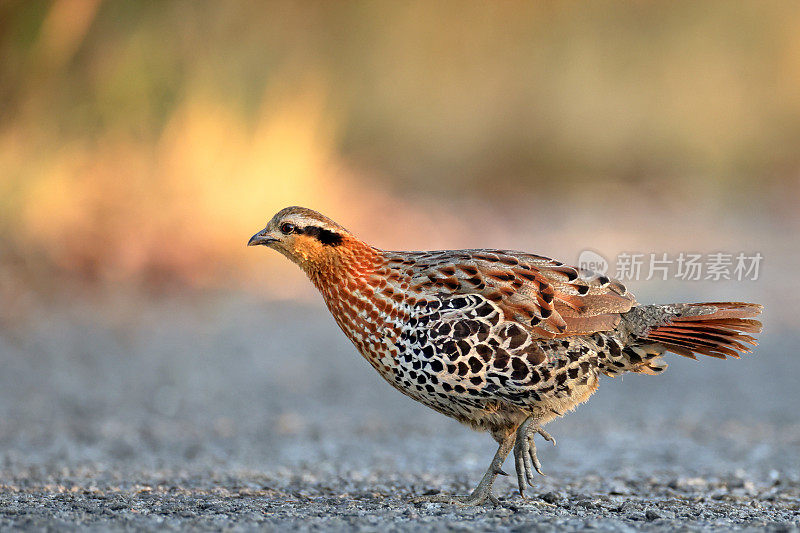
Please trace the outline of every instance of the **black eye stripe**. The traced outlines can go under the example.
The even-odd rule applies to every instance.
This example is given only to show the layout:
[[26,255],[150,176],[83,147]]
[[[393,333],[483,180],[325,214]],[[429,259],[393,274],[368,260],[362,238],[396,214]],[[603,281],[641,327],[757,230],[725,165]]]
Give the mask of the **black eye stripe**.
[[341,244],[343,239],[342,235],[330,230],[315,226],[307,226],[304,228],[297,228],[296,231],[299,234],[304,234],[315,238],[320,241],[324,245],[333,246],[337,246]]

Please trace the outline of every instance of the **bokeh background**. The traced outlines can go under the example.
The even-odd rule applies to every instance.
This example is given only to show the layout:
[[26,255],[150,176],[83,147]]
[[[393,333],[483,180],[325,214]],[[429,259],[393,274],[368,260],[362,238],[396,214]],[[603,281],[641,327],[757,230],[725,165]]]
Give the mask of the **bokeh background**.
[[[573,263],[587,247],[611,258],[620,252],[762,252],[764,260],[758,281],[645,281],[627,283],[642,301],[752,300],[766,304],[764,346],[754,358],[732,363],[672,361],[676,368],[654,382],[637,376],[596,401],[601,405],[626,404],[626,421],[591,405],[561,428],[581,442],[581,424],[623,432],[651,431],[675,414],[694,432],[712,415],[734,435],[749,423],[772,423],[770,438],[782,446],[751,461],[770,472],[770,458],[796,454],[800,443],[796,388],[796,347],[800,215],[800,4],[793,2],[298,2],[147,2],[2,0],[0,4],[0,437],[8,477],[25,480],[36,465],[89,465],[102,471],[194,464],[199,468],[272,470],[310,460],[320,450],[299,445],[358,432],[380,442],[396,426],[426,438],[467,431],[412,404],[380,382],[336,330],[307,279],[281,256],[244,245],[280,207],[302,205],[320,210],[379,247],[394,249],[500,247],[532,251]],[[734,463],[697,460],[722,472],[735,469]],[[410,471],[434,468],[411,453]],[[650,419],[653,409],[677,403],[663,418]],[[484,441],[467,435],[462,453]],[[482,470],[483,455],[476,454],[470,472]]]
[[[257,277],[282,259],[246,251],[240,244],[282,206],[298,204],[317,208],[382,246],[528,245],[544,253],[573,255],[569,247],[593,246],[611,254],[617,241],[601,239],[607,230],[622,240],[654,221],[659,233],[646,232],[655,251],[668,245],[663,235],[712,234],[724,220],[750,226],[795,218],[800,179],[800,9],[794,2],[640,2],[624,6],[600,2],[587,6],[555,2],[497,5],[433,3],[134,2],[67,0],[56,3],[5,1],[0,5],[0,159],[3,263],[101,282],[202,286],[236,285],[245,273]],[[578,218],[584,224],[568,247],[552,242]],[[263,290],[283,290],[266,281]]]

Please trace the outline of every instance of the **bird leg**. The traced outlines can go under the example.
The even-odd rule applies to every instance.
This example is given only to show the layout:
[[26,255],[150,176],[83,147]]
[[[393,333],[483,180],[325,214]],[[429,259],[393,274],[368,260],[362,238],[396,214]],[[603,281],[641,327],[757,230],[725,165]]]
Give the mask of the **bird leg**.
[[516,432],[516,441],[514,447],[515,464],[520,494],[525,499],[525,489],[526,483],[533,487],[534,474],[533,473],[534,469],[541,475],[545,475],[541,469],[541,464],[537,456],[537,452],[534,437],[537,433],[555,445],[556,441],[552,436],[541,428],[534,417],[530,416],[520,425]]
[[460,497],[441,495],[424,496],[415,498],[412,501],[416,503],[422,502],[443,503],[462,505],[483,505],[488,501],[495,505],[500,505],[500,502],[492,491],[492,486],[498,474],[507,475],[502,469],[502,465],[509,454],[514,444],[516,436],[512,431],[509,435],[500,436],[494,436],[499,442],[499,447],[488,469],[475,489],[467,497]]

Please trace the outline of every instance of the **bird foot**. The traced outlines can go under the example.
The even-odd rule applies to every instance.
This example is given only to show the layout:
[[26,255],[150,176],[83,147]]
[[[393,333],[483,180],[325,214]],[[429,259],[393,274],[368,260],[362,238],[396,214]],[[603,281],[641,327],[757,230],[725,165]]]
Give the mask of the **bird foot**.
[[411,503],[440,503],[450,505],[465,506],[481,506],[489,504],[496,506],[501,506],[502,504],[490,490],[487,492],[481,492],[476,494],[477,490],[466,496],[460,496],[440,494],[420,496],[411,499]]
[[497,459],[500,455],[504,459],[510,447],[510,439],[507,444],[504,452],[502,451],[503,445],[484,476],[481,481],[473,491],[468,496],[458,496],[438,494],[416,497],[412,499],[412,503],[440,503],[463,506],[479,506],[489,504],[496,506],[502,506],[500,500],[493,494],[492,489],[494,481],[497,475],[509,475],[500,468],[502,461]]
[[[426,503],[436,503],[466,507],[475,506],[484,506],[490,504],[495,507],[500,507],[513,506],[509,504],[502,502],[492,493],[476,494],[474,492],[466,496],[460,496],[440,494],[419,496],[411,498],[410,502],[415,504]],[[523,494],[522,498],[526,504],[531,504],[549,508],[555,508],[557,506],[540,499],[528,497]]]
[[541,475],[545,475],[541,469],[541,464],[538,458],[534,437],[537,433],[545,439],[555,445],[556,441],[551,435],[541,428],[533,417],[529,417],[518,429],[514,450],[517,477],[520,495],[525,499],[525,490],[526,484],[534,487],[534,470]]
[[528,497],[523,494],[522,493],[521,497],[524,502],[530,504],[538,505],[543,507],[552,508],[558,507],[556,505],[545,501],[540,499]]

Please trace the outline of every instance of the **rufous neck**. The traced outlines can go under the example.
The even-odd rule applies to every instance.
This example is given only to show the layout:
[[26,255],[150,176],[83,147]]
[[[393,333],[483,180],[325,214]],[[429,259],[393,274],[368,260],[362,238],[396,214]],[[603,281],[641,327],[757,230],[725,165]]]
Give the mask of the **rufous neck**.
[[354,282],[360,282],[368,278],[372,273],[382,262],[380,252],[357,238],[348,235],[343,242],[322,261],[318,264],[301,265],[316,287],[324,293],[328,293],[331,285],[344,286]]

